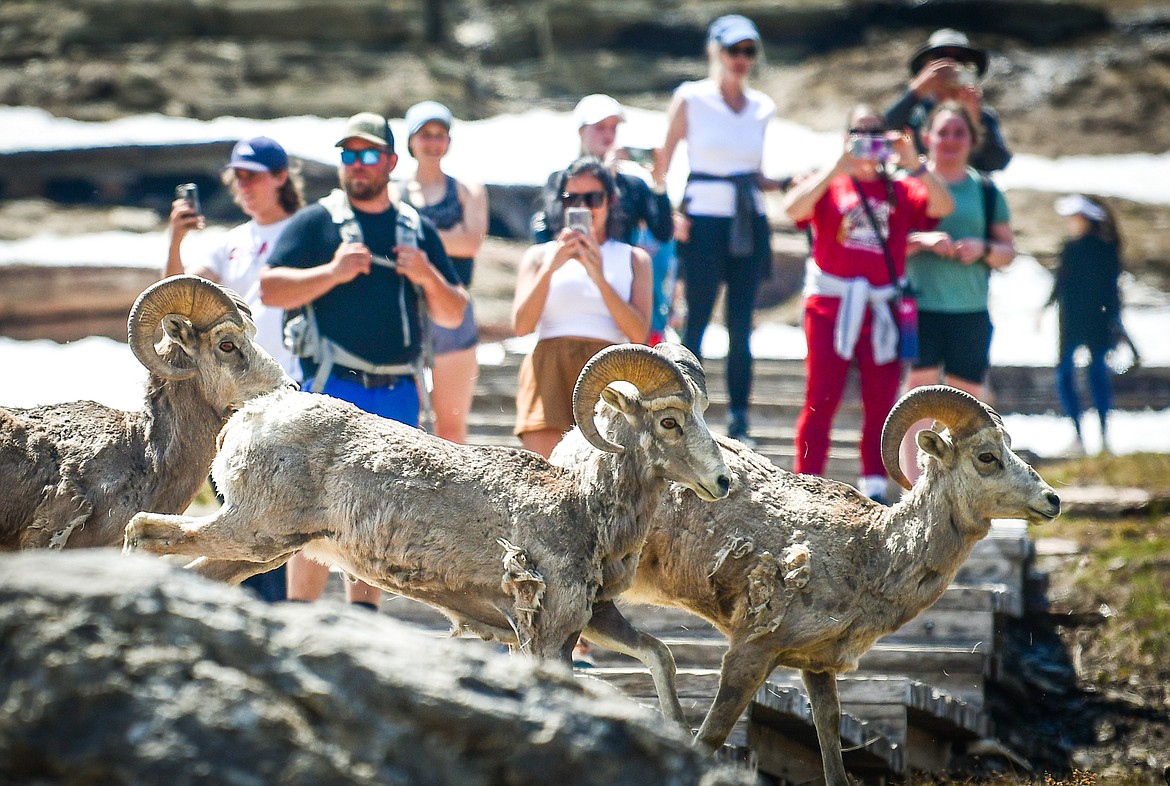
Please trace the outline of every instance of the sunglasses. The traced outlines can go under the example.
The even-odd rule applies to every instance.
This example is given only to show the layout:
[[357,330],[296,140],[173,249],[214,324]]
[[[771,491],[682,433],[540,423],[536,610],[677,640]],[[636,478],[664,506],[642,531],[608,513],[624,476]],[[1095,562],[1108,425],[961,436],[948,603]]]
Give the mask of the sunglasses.
[[863,136],[880,137],[884,136],[886,132],[882,129],[878,128],[851,128],[847,130],[850,135]]
[[606,203],[607,197],[605,191],[593,191],[577,193],[564,192],[560,195],[562,204],[568,207],[583,206],[590,208],[597,208]]
[[725,50],[730,57],[741,56],[751,59],[755,58],[757,54],[757,48],[753,45],[741,45],[726,47]]
[[341,152],[341,160],[342,164],[348,166],[352,165],[360,160],[361,165],[372,166],[376,164],[381,160],[383,153],[380,149],[368,148],[367,149],[357,150],[343,149]]

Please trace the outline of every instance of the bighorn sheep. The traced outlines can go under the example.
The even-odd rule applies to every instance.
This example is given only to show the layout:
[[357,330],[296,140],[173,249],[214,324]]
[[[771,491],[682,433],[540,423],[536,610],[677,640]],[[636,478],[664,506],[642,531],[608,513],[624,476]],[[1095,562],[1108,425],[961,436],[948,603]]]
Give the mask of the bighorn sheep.
[[[712,622],[728,639],[717,695],[698,733],[697,742],[714,749],[724,742],[753,695],[776,666],[800,668],[813,710],[828,786],[847,786],[839,737],[840,706],[835,675],[855,669],[859,659],[881,636],[894,631],[940,597],[977,541],[987,534],[992,517],[1020,517],[1043,522],[1059,514],[1059,497],[1015,452],[997,414],[972,396],[944,385],[916,389],[902,398],[888,416],[882,435],[883,456],[890,475],[910,492],[889,508],[866,499],[850,486],[832,480],[788,473],[735,441],[720,440],[734,479],[730,497],[717,505],[698,507],[677,489],[670,489],[658,510],[627,600],[686,609]],[[899,442],[911,423],[930,417],[950,430],[923,430],[917,436],[923,473],[912,489],[897,464]],[[552,462],[567,465],[591,459],[593,451],[570,433],[554,452]]]
[[[237,297],[207,280],[181,275],[155,284],[141,294],[128,315],[129,344],[137,358],[150,372],[143,410],[123,413],[88,400],[26,409],[0,409],[0,550],[113,546],[120,544],[128,519],[142,509],[176,514],[187,507],[205,481],[215,450],[216,436],[233,411],[255,396],[292,384],[276,361],[254,343],[250,313]],[[156,352],[155,334],[160,325],[165,335]]]
[[[581,630],[593,640],[648,661],[667,718],[684,722],[674,686],[674,661],[665,645],[630,628],[611,601],[632,582],[639,554],[667,480],[677,481],[708,502],[727,496],[730,480],[721,453],[702,418],[707,402],[699,362],[681,346],[621,345],[607,348],[590,360],[578,379],[572,403],[581,434],[600,450],[571,470],[554,467],[537,454],[513,448],[457,445],[364,412],[332,397],[302,393],[278,393],[247,405],[225,426],[212,474],[226,501],[216,514],[199,518],[141,513],[132,519],[125,533],[125,549],[206,557],[192,564],[201,574],[234,582],[280,563],[299,550],[380,588],[428,603],[451,618],[454,633],[464,631],[511,644],[545,658],[567,660]],[[608,385],[622,381],[630,382],[638,392]]]

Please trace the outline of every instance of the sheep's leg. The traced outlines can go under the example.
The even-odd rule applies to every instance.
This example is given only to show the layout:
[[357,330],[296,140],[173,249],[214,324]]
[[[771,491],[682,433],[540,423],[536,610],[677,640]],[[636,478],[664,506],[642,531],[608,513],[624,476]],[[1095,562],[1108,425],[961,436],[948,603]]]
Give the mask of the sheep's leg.
[[206,557],[200,557],[184,567],[210,580],[236,585],[248,578],[277,568],[286,563],[295,552],[291,552],[275,559],[262,563],[246,561],[214,559]]
[[239,515],[236,508],[226,504],[210,516],[195,517],[140,512],[133,517],[125,529],[124,552],[140,550],[158,554],[180,554],[195,557],[205,556],[218,560],[239,560],[265,564],[293,551],[314,537],[307,535],[291,536],[272,531],[266,531],[252,520]]
[[774,667],[772,652],[757,642],[737,643],[733,641],[724,655],[722,662],[719,685],[716,696],[697,734],[696,744],[712,751],[722,747],[756,691],[763,683]]
[[650,670],[664,716],[672,722],[688,727],[678,696],[676,682],[676,665],[672,654],[664,643],[632,626],[612,601],[605,601],[594,606],[592,616],[585,630],[585,635],[592,641],[612,650],[637,658]]
[[826,786],[849,786],[850,782],[843,763],[840,734],[840,719],[841,713],[836,674],[832,672],[816,672],[805,670],[801,674],[809,698],[822,757]]

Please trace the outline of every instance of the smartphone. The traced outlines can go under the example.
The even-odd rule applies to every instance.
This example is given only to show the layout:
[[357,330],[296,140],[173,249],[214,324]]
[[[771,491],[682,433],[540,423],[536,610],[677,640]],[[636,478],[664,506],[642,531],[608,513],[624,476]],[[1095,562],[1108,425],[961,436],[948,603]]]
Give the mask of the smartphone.
[[175,190],[175,194],[176,198],[185,200],[191,205],[192,209],[197,215],[201,215],[201,207],[199,197],[198,188],[195,183],[185,183],[177,186]]
[[850,154],[855,158],[878,161],[885,161],[892,157],[893,151],[892,144],[884,135],[854,134],[849,138],[850,148]]
[[649,168],[653,168],[656,160],[656,154],[654,148],[634,147],[624,147],[624,151],[629,160],[642,166]]
[[976,85],[979,79],[977,67],[971,64],[960,63],[957,67],[957,82],[960,87],[968,87]]
[[592,212],[589,208],[579,207],[569,207],[565,209],[565,226],[589,236],[592,229]]

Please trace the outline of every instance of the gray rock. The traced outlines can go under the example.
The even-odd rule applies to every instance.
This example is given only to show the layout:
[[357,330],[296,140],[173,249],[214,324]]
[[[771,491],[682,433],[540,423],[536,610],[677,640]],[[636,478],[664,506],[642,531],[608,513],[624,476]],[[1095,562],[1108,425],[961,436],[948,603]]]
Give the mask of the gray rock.
[[65,554],[40,552],[0,556],[0,782],[30,784],[354,784],[748,784],[751,774],[715,766],[692,749],[682,731],[666,727],[660,716],[594,681],[574,679],[568,667],[499,654],[481,642],[430,639],[386,618],[330,604],[266,606],[235,588],[210,583],[156,559],[96,550]]

